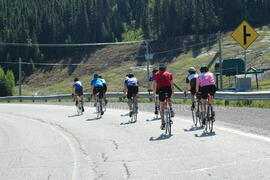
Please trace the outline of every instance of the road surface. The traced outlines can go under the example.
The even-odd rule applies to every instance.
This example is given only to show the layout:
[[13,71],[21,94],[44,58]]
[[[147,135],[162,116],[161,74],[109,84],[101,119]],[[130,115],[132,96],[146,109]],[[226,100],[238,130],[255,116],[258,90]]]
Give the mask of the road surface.
[[232,126],[232,128],[217,121],[214,128],[216,133],[210,134],[205,134],[202,129],[192,127],[191,119],[187,116],[175,116],[172,130],[173,136],[165,136],[160,129],[160,121],[153,118],[153,114],[148,112],[139,112],[138,123],[129,123],[129,118],[126,110],[108,109],[102,119],[96,119],[93,108],[87,107],[84,115],[77,117],[75,107],[62,105],[12,104],[0,104],[0,180],[13,179],[27,180],[31,179],[48,180],[121,179],[188,179],[192,180],[211,179],[270,179],[270,137],[252,134],[248,131],[239,130]]

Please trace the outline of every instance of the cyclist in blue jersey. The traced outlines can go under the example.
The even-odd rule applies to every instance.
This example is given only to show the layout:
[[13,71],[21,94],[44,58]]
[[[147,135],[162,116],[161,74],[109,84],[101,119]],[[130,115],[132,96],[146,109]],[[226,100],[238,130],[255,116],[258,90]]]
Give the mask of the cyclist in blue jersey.
[[[100,103],[102,103],[104,94],[103,89],[103,81],[99,78],[98,74],[94,74],[94,78],[93,78],[90,83],[91,85],[92,93],[95,103],[96,101],[96,96],[98,92],[99,94],[99,99]],[[102,109],[101,110],[101,115],[105,114],[104,113]],[[96,102],[95,105],[96,107]]]
[[128,104],[130,111],[129,115],[131,116],[132,115],[131,102],[131,100],[130,102],[132,96],[134,97],[134,101],[136,108],[137,111],[138,109],[138,92],[139,90],[138,85],[138,81],[134,76],[132,73],[129,73],[127,77],[124,82],[124,93],[126,97],[127,95],[128,100]]
[[75,78],[74,81],[73,85],[72,86],[72,96],[75,96],[76,100],[76,106],[78,102],[78,100],[80,100],[82,101],[82,112],[84,112],[83,101],[83,87],[81,81],[80,82],[79,78]]

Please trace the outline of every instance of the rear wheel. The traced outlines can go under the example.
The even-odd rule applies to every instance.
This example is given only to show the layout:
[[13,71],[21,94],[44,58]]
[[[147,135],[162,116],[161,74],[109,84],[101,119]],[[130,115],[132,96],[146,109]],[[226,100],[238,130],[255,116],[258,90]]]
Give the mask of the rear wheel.
[[165,127],[165,133],[169,135],[171,135],[171,112],[169,107],[166,107],[166,112],[165,110],[166,114]]

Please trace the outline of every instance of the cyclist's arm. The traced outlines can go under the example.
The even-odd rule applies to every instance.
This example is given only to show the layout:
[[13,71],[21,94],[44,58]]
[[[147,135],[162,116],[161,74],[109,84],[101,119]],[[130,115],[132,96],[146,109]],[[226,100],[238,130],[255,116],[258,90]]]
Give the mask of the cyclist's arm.
[[199,78],[196,78],[196,92],[200,91],[199,90],[200,82],[199,83]]
[[171,86],[172,92],[172,97],[174,94],[174,84],[172,79],[171,84],[172,82]]
[[184,91],[188,92],[187,91],[190,89],[190,83],[185,83],[185,86]]
[[123,90],[125,96],[127,92],[127,86],[125,82],[124,84],[124,87]]
[[76,87],[72,86],[72,94],[75,95],[75,88]]

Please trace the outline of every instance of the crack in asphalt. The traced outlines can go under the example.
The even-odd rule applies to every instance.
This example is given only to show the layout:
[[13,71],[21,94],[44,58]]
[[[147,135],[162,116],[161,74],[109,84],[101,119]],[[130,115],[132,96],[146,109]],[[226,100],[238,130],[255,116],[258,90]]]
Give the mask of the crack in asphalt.
[[126,177],[124,178],[129,179],[131,175],[127,166],[125,162],[123,165],[123,166],[125,170],[126,174]]
[[115,150],[118,150],[119,148],[119,146],[115,140],[111,140],[113,143],[115,147]]
[[102,156],[103,162],[106,162],[108,159],[109,158],[105,156],[105,153],[102,153]]

